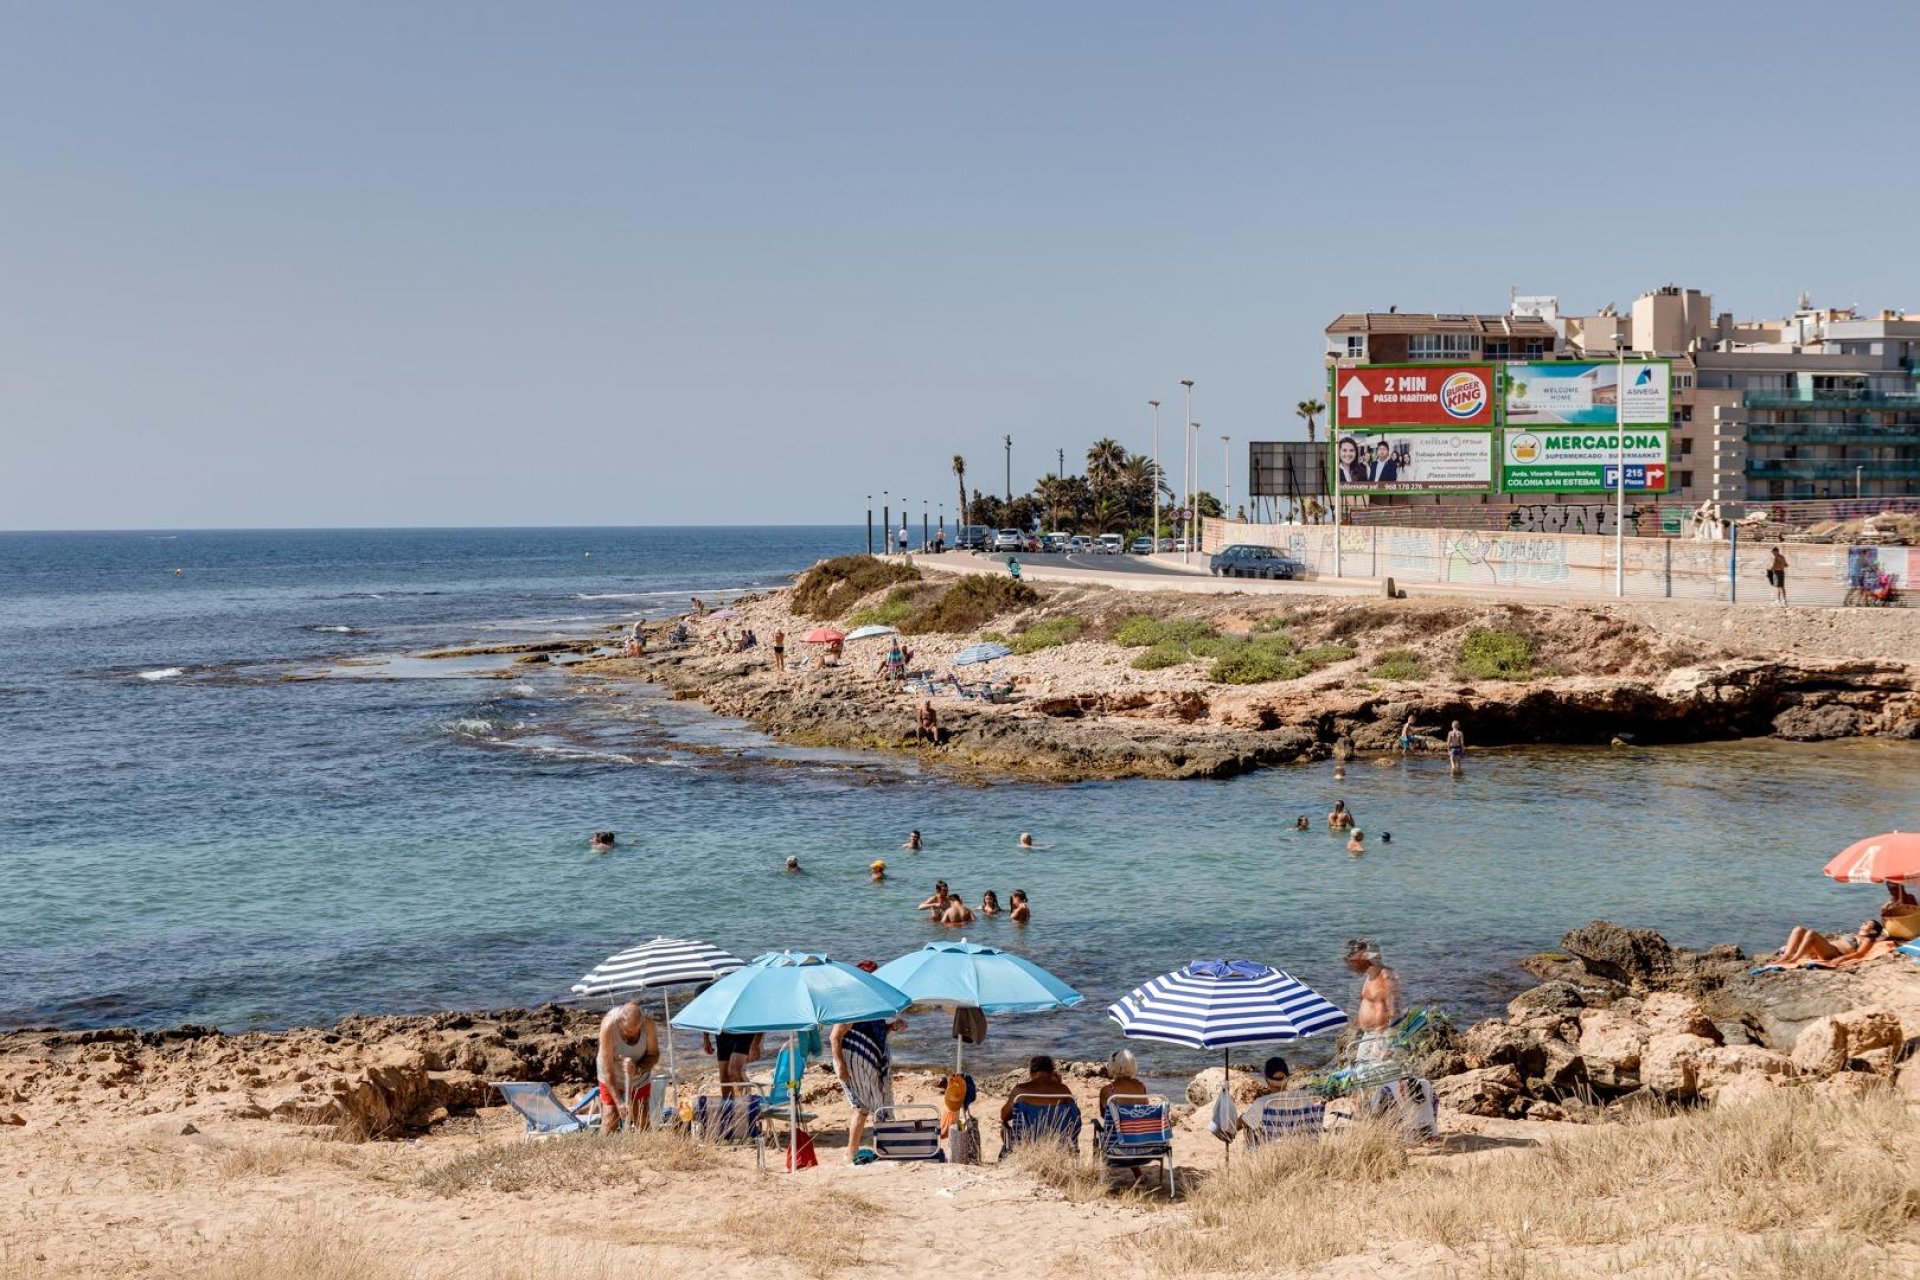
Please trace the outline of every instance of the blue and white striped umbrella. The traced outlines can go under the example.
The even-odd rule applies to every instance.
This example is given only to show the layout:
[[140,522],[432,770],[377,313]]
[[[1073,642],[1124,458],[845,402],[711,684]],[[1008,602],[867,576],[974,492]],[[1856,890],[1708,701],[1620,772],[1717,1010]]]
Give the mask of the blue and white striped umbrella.
[[982,642],[962,649],[953,659],[953,665],[957,666],[996,661],[1012,654],[1012,649],[996,642]]
[[1109,1015],[1129,1038],[1147,1039],[1207,1049],[1293,1040],[1340,1029],[1348,1021],[1345,1012],[1287,973],[1251,960],[1197,960],[1182,969],[1151,980],[1109,1008]]

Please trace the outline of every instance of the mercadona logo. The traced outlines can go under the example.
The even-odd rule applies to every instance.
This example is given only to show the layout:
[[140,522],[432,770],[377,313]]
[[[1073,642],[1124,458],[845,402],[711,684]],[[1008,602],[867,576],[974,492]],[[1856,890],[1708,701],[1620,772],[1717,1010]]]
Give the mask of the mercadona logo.
[[1511,461],[1524,464],[1538,461],[1542,455],[1541,443],[1538,437],[1530,433],[1523,433],[1510,438],[1508,447]]
[[1490,399],[1486,382],[1474,373],[1462,371],[1453,374],[1446,379],[1440,391],[1440,403],[1445,412],[1455,419],[1470,419],[1483,413]]

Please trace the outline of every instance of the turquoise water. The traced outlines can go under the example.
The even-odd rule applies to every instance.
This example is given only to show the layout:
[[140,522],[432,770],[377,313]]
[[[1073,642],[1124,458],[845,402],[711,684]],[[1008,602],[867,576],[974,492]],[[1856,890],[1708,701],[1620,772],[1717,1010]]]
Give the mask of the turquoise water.
[[[1337,784],[1324,764],[1217,782],[968,785],[921,771],[912,759],[786,749],[644,687],[619,698],[585,697],[553,671],[482,680],[430,664],[337,666],[459,640],[561,635],[683,605],[686,593],[777,582],[785,572],[858,543],[859,530],[569,530],[359,534],[81,535],[52,540],[0,534],[0,866],[0,1024],[277,1026],[358,1012],[494,1006],[553,998],[606,953],[659,933],[706,938],[746,955],[784,946],[883,960],[946,933],[911,910],[941,876],[965,893],[1030,891],[1034,924],[982,921],[968,936],[1017,948],[1081,988],[1088,1003],[1066,1015],[1002,1020],[986,1056],[1001,1059],[1040,1045],[1078,1056],[1113,1046],[1103,1007],[1142,979],[1201,955],[1247,955],[1283,966],[1342,1002],[1352,993],[1338,959],[1344,938],[1380,939],[1413,995],[1473,1017],[1504,1001],[1523,981],[1512,962],[1596,915],[1660,929],[1679,943],[1774,944],[1795,922],[1840,927],[1873,912],[1877,892],[1831,885],[1817,874],[1826,856],[1860,835],[1915,823],[1911,790],[1920,744],[1752,745],[1476,753],[1461,779],[1430,758],[1388,769],[1360,762]],[[1356,810],[1374,852],[1351,859],[1322,819],[1336,797]],[[613,855],[590,855],[586,835],[607,826],[623,835]],[[939,1056],[931,1018],[902,1048]],[[926,833],[926,853],[896,849],[913,826]],[[888,883],[867,883],[872,858],[889,861]],[[1054,849],[1019,853],[1022,829]],[[779,872],[793,854],[807,874]]]

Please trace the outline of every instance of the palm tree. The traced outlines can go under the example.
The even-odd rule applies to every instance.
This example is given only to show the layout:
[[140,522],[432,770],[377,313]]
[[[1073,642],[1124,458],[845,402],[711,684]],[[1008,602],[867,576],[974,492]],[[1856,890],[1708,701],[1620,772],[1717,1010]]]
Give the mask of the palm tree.
[[[964,526],[969,523],[965,481],[966,462],[963,456],[955,454],[951,462],[951,469],[956,478],[958,494],[957,519],[960,525]],[[956,543],[961,529],[955,529]]]
[[1096,497],[1096,523],[1105,532],[1113,517],[1111,494],[1114,481],[1118,479],[1128,457],[1127,449],[1111,438],[1104,438],[1095,442],[1087,451],[1087,476]]
[[1325,405],[1317,399],[1308,399],[1297,403],[1295,413],[1305,421],[1308,443],[1314,443],[1316,436],[1315,418],[1325,412]]

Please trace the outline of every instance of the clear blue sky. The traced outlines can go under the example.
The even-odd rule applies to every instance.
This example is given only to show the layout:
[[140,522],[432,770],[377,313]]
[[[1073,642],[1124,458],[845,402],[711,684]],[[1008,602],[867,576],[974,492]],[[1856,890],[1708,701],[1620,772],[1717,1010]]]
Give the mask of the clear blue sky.
[[1920,17],[1904,5],[1455,5],[837,4],[11,4],[0,59],[0,528],[857,521],[868,491],[953,502],[949,458],[962,451],[984,487],[1000,483],[1002,433],[1013,435],[1016,489],[1105,433],[1145,450],[1154,394],[1178,417],[1178,378],[1192,377],[1216,489],[1222,433],[1244,440],[1298,437],[1292,404],[1320,388],[1321,328],[1342,309],[1504,309],[1510,284],[1584,311],[1670,281],[1697,286],[1738,314],[1785,312],[1801,288],[1822,304],[1920,307],[1912,60]]

